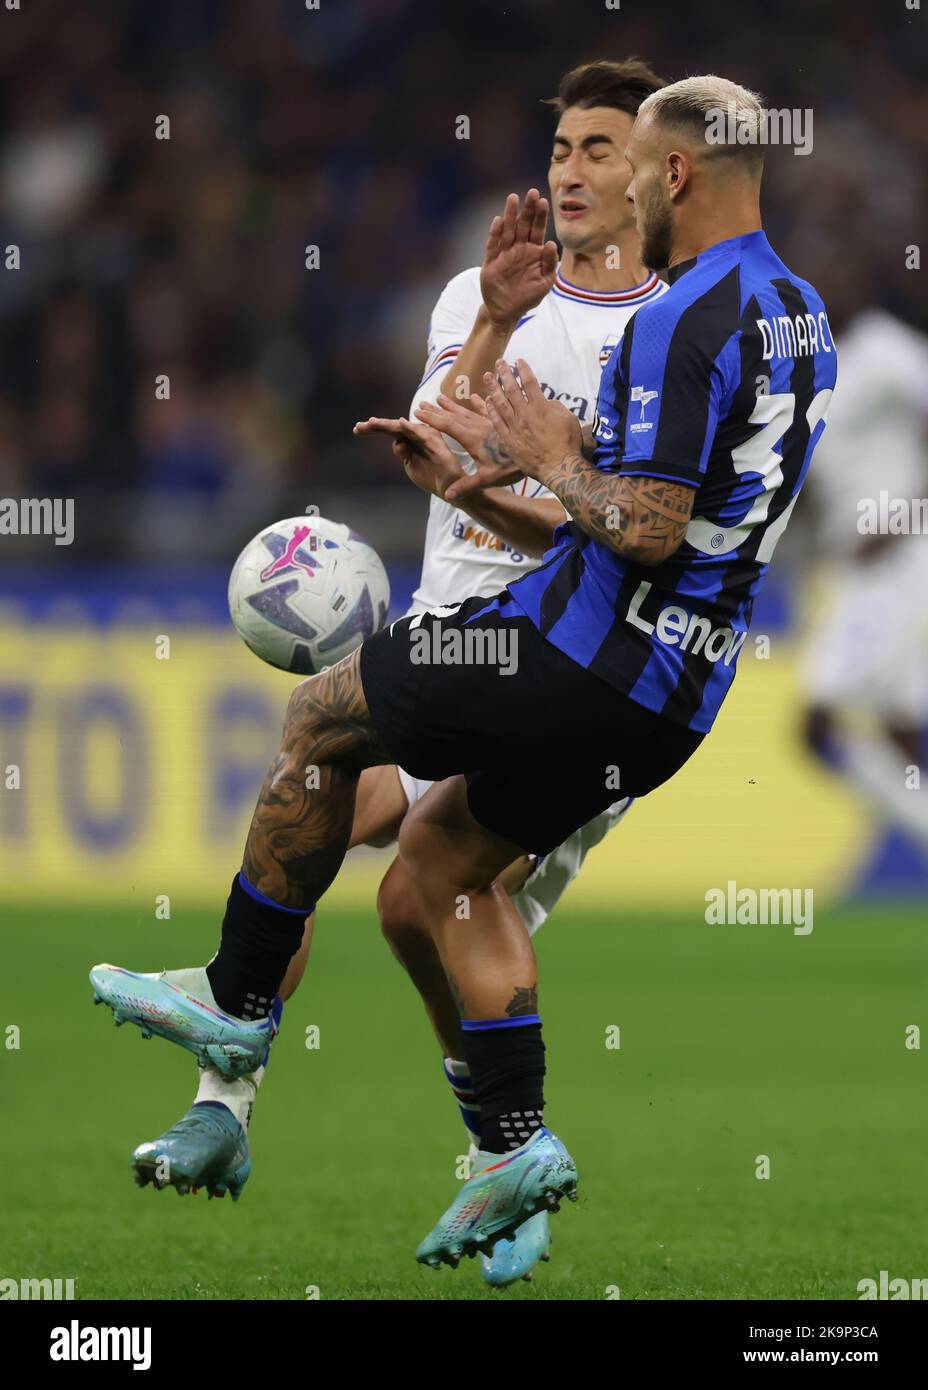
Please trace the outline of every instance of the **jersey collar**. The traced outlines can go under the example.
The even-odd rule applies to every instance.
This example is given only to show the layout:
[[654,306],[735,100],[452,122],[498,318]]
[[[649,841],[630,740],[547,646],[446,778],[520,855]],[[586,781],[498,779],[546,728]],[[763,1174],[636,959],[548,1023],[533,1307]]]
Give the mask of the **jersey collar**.
[[553,290],[562,296],[577,302],[614,306],[635,303],[653,293],[660,283],[659,277],[653,273],[641,284],[627,290],[615,291],[594,290],[577,286],[566,280],[558,269]]
[[706,248],[696,256],[669,268],[667,272],[668,283],[672,284],[699,262],[704,262],[708,259],[727,252],[735,247],[740,248],[751,245],[767,245],[766,234],[760,229],[756,231],[725,239]]

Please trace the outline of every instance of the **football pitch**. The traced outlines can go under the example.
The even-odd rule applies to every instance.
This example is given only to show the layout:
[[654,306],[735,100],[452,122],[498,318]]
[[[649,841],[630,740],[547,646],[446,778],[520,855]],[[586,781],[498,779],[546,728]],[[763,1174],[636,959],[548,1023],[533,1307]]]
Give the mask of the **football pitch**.
[[253,1173],[239,1204],[134,1188],[128,1160],[132,1148],[178,1119],[192,1099],[197,1073],[193,1057],[128,1025],[116,1032],[109,1010],[92,1008],[87,968],[104,959],[145,970],[198,963],[214,950],[215,918],[202,912],[143,927],[117,911],[4,909],[2,1008],[2,1278],[74,1278],[76,1298],[193,1299],[856,1299],[861,1278],[924,1275],[928,1260],[924,1157],[928,1143],[924,1051],[906,1047],[906,1028],[926,1023],[924,912],[916,908],[869,906],[821,914],[808,938],[781,926],[708,926],[701,916],[572,911],[568,900],[536,940],[541,964],[541,1008],[548,1047],[547,1118],[571,1149],[580,1169],[580,1200],[554,1217],[552,1257],[531,1283],[491,1292],[474,1261],[436,1272],[415,1264],[414,1248],[453,1196],[463,1133],[419,1002],[379,937],[373,912],[322,911],[305,985],[289,1005],[252,1124]]

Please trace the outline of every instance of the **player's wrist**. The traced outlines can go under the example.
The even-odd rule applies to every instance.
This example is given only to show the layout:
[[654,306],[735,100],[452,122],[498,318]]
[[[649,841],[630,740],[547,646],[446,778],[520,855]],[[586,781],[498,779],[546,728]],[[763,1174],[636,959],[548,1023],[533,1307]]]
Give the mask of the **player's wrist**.
[[478,320],[484,328],[493,333],[501,341],[502,347],[506,344],[514,331],[518,321],[518,314],[513,315],[492,309],[484,301],[478,312]]
[[558,446],[551,450],[546,450],[535,458],[528,467],[523,466],[523,471],[534,480],[544,485],[548,485],[552,479],[558,476],[563,470],[565,463],[577,453],[574,449]]

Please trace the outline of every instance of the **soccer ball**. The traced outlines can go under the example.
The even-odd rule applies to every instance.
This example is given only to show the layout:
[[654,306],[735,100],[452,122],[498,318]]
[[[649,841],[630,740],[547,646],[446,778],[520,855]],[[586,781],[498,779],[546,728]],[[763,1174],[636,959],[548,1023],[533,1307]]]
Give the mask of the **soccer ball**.
[[338,662],[386,622],[390,596],[388,577],[379,556],[350,527],[316,516],[292,517],[267,527],[249,542],[236,560],[229,580],[228,599],[231,618],[241,638],[256,655],[273,666],[300,675],[313,675]]

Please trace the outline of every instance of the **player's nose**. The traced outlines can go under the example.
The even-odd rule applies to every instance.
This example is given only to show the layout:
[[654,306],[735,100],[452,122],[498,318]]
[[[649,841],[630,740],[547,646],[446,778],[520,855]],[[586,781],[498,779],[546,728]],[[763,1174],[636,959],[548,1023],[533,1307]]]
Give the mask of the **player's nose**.
[[566,173],[561,179],[558,191],[558,196],[561,201],[573,195],[584,195],[586,191],[586,186],[583,178],[578,175],[576,176]]

